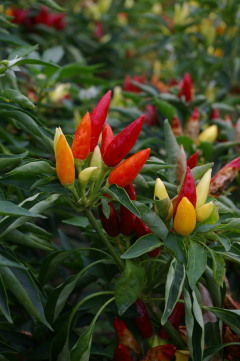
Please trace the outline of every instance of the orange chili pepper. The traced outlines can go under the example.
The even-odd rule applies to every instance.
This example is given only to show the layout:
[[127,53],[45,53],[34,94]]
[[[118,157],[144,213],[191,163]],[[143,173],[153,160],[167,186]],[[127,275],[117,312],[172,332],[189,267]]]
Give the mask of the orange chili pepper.
[[91,122],[90,115],[91,114],[87,113],[86,114],[81,121],[77,129],[73,139],[72,148],[73,155],[75,159],[85,160],[90,152],[91,132]]
[[56,155],[55,153],[56,159],[56,170],[58,177],[60,181],[63,185],[67,185],[72,184],[75,180],[75,173],[74,160],[72,152],[62,131],[60,129],[60,133],[57,134],[57,130],[56,132],[55,145],[54,143]]

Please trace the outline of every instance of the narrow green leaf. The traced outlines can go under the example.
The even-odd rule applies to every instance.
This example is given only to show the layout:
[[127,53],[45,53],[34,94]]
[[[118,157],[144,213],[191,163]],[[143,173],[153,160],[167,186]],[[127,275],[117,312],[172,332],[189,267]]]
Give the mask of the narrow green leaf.
[[[165,141],[164,139],[165,145],[166,153],[166,163],[171,164],[176,164],[176,158],[179,152],[179,146],[173,133],[170,125],[167,119],[164,122],[164,133]],[[172,169],[168,169],[168,173],[169,181],[175,183],[176,179],[176,169],[174,168]]]
[[213,167],[214,163],[208,163],[206,164],[205,164],[201,166],[193,167],[195,168],[191,169],[191,173],[192,173],[194,179],[197,180],[201,178],[202,178],[202,177],[207,171],[209,169]]
[[205,271],[207,263],[207,254],[205,250],[200,244],[196,242],[191,240],[190,245],[188,251],[188,259],[186,271],[190,287],[194,289],[196,283],[203,273]]
[[153,234],[148,234],[140,238],[120,257],[123,259],[130,259],[138,257],[149,252],[162,245],[163,245],[163,242],[160,242],[159,237]]
[[116,304],[118,309],[119,315],[122,315],[136,300],[139,296],[142,290],[144,283],[145,279],[145,275],[144,270],[141,266],[128,260],[127,259],[125,268],[121,276],[117,279],[115,289],[115,296]]
[[12,319],[10,313],[8,303],[8,299],[4,284],[1,275],[0,277],[0,308],[1,314],[3,314],[5,318],[6,318],[8,322],[12,323]]
[[4,171],[10,167],[13,167],[20,163],[22,160],[23,159],[27,156],[28,152],[24,152],[24,153],[16,155],[6,154],[0,154],[0,167],[1,171]]
[[216,252],[214,251],[210,248],[208,248],[210,252],[213,262],[213,275],[214,279],[219,286],[223,287],[223,283],[226,271],[224,258]]
[[7,201],[1,201],[0,204],[0,215],[7,215],[16,217],[21,216],[34,217],[38,217],[45,218],[39,214],[31,212],[32,211],[23,208],[11,202]]
[[35,106],[28,98],[18,91],[14,89],[5,89],[4,91],[0,93],[0,94],[11,102],[13,102],[20,105],[22,107],[28,109],[34,109],[35,107]]
[[75,217],[64,220],[61,222],[72,225],[79,227],[85,228],[89,225],[89,221],[88,218],[83,216],[78,216],[80,217]]
[[184,265],[180,263],[175,259],[173,259],[170,265],[167,277],[166,285],[165,290],[165,300],[166,298],[164,312],[161,321],[162,325],[164,325],[168,319],[168,318],[171,314],[181,294],[185,278],[185,270]]
[[64,9],[60,6],[53,0],[39,0],[39,4],[40,3],[47,6],[52,9],[60,12],[64,11]]
[[169,233],[165,241],[165,245],[167,248],[169,250],[174,253],[175,256],[178,261],[185,264],[187,263],[187,254],[185,244],[183,237],[175,233],[169,232]]
[[213,357],[214,356],[220,351],[224,348],[230,346],[235,346],[233,345],[240,346],[240,342],[230,342],[232,343],[227,343],[214,346],[210,347],[204,350],[204,357],[203,361],[210,361]]
[[158,110],[160,111],[164,118],[168,119],[170,122],[176,113],[176,109],[169,103],[165,101],[161,100],[157,98],[154,98],[154,101],[156,105]]
[[7,174],[12,175],[17,175],[22,173],[26,173],[41,174],[48,176],[55,175],[56,173],[55,168],[50,165],[49,162],[45,161],[32,161],[34,162],[29,162],[16,168]]
[[240,334],[240,310],[232,310],[220,308],[212,307],[206,307],[206,306],[203,308],[211,312],[212,312],[219,318],[235,332],[236,334]]

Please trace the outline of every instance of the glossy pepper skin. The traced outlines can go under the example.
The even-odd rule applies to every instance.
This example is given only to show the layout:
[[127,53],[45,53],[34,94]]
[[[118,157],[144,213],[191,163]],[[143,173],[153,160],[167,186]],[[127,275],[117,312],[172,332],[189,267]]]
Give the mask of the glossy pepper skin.
[[240,169],[240,156],[239,156],[227,164],[217,172],[215,176],[211,179],[210,188],[210,195],[217,197],[223,192],[234,179],[237,175],[237,174]]
[[69,185],[73,183],[75,180],[75,171],[74,160],[72,152],[63,133],[62,134],[61,128],[57,128],[55,134],[54,141],[54,145],[56,161],[56,171],[61,184],[65,185]]
[[103,126],[106,119],[110,103],[111,97],[111,91],[108,91],[100,100],[96,106],[92,111],[90,114],[91,122],[91,135],[90,152],[92,152],[97,144]]
[[147,311],[146,307],[144,303],[141,299],[137,299],[137,301],[135,301],[135,307],[136,311],[140,314],[140,316],[134,319],[134,321],[140,333],[143,338],[150,338],[153,334],[153,330],[151,322],[149,317]]
[[136,141],[141,131],[145,115],[142,116],[130,124],[117,135],[108,146],[106,150],[103,155],[103,160],[106,165],[110,167],[114,167],[119,164],[132,148]]
[[193,154],[187,159],[187,166],[191,169],[197,166],[198,159],[200,152],[197,152]]
[[101,150],[102,158],[107,148],[114,138],[113,132],[112,129],[109,124],[106,123],[103,128],[102,135],[102,140],[100,150]]
[[[121,233],[127,236],[129,236],[134,232],[135,228],[135,224],[136,216],[130,211],[125,207],[121,205],[120,208],[120,227]],[[134,187],[132,183],[131,183],[125,187],[124,188],[128,195],[131,200],[136,200],[136,192]]]
[[[114,237],[118,236],[120,232],[120,227],[118,218],[117,213],[114,207],[112,202],[110,201],[108,204],[110,208],[110,211],[109,218],[106,218],[106,217],[103,212],[102,205],[99,205],[98,209],[99,211],[100,219],[103,227],[109,236]],[[110,196],[106,195],[104,196],[108,197]]]
[[115,349],[114,352],[114,356],[113,361],[133,361],[133,359],[127,347],[122,344],[118,344]]
[[193,177],[189,167],[187,167],[186,173],[181,188],[174,206],[174,213],[173,211],[174,216],[175,216],[177,208],[183,197],[186,197],[192,204],[195,209],[196,203],[196,190],[195,181]]
[[131,332],[127,327],[127,325],[121,320],[115,317],[114,320],[114,327],[117,335],[118,341],[121,344],[127,347],[131,350],[137,354],[140,354],[141,350],[141,348],[139,344],[132,333]]
[[166,345],[157,346],[149,350],[146,356],[143,361],[169,361],[172,359],[176,352],[176,348],[174,345],[170,344],[164,344]]
[[[141,237],[146,235],[153,232],[151,230],[140,218],[136,217],[135,225],[135,229],[138,235],[138,237]],[[147,253],[149,257],[157,257],[159,255],[160,251],[160,247],[157,247],[157,248]]]
[[209,169],[203,176],[197,185],[196,190],[197,197],[196,208],[198,208],[204,205],[207,199],[208,193],[209,195],[209,190],[211,178],[212,169]]
[[85,160],[90,152],[91,132],[91,122],[90,115],[88,112],[83,118],[80,123],[76,131],[73,139],[72,148],[73,155],[75,159]]
[[191,103],[192,99],[192,79],[190,75],[191,74],[185,73],[183,78],[181,82],[180,83],[180,90],[178,96],[180,98],[184,97],[185,101],[189,103]]
[[216,125],[212,125],[206,128],[206,129],[202,131],[198,137],[198,141],[199,143],[204,142],[214,143],[217,138],[218,134],[218,127]]
[[189,200],[188,198],[184,197],[183,197],[177,207],[176,212],[174,219],[174,228],[177,233],[181,235],[186,236],[190,234],[194,229],[196,225],[196,213],[195,209],[193,205]]
[[110,174],[108,181],[109,185],[113,184],[117,184],[120,187],[124,187],[131,183],[136,177],[140,171],[147,160],[150,154],[150,148],[143,150],[133,155],[120,164],[115,168],[113,170]]

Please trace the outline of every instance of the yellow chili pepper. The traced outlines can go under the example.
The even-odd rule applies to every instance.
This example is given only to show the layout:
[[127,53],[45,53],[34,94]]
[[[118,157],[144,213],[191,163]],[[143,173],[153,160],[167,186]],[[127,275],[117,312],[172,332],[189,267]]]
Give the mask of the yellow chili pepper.
[[190,201],[185,197],[183,197],[178,206],[174,220],[174,227],[175,231],[181,235],[185,236],[189,234],[194,230],[196,223],[196,213],[194,207]]
[[215,143],[213,142],[217,139],[218,131],[218,127],[215,125],[213,125],[208,127],[202,132],[201,132],[198,138],[199,143],[204,142]]
[[211,214],[214,208],[214,204],[211,200],[211,202],[205,204],[200,207],[201,208],[196,209],[196,212],[197,222],[203,222],[210,217]]
[[[164,184],[161,180],[162,179],[158,178],[156,180],[154,192],[154,196],[158,198],[159,200],[170,199]],[[171,201],[170,202],[170,203],[168,211],[167,220],[172,217],[173,211],[173,205]],[[156,206],[155,209],[156,211]]]
[[54,141],[54,145],[56,161],[56,170],[58,177],[60,181],[63,185],[68,185],[73,183],[75,179],[75,171],[74,160],[72,152],[70,146],[69,146],[65,137],[61,130],[61,128],[57,128],[56,131]]
[[176,360],[174,361],[188,361],[189,359],[190,354],[189,351],[181,350],[177,350],[175,354]]
[[90,167],[97,167],[98,169],[94,171],[94,174],[92,174],[92,178],[95,179],[97,179],[102,169],[102,165],[103,163],[101,153],[99,146],[96,146],[94,149],[90,163]]
[[209,169],[203,176],[196,187],[197,200],[196,203],[196,209],[200,207],[205,204],[209,191],[210,184],[211,178],[212,169]]
[[87,183],[92,176],[95,171],[97,170],[97,169],[96,165],[95,167],[90,167],[86,168],[79,173],[79,179],[80,183],[84,185],[87,184]]

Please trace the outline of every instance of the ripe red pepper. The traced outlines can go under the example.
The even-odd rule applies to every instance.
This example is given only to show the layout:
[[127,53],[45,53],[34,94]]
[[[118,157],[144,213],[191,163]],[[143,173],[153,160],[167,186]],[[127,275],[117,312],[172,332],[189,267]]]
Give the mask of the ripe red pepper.
[[138,300],[134,302],[136,310],[140,315],[140,316],[134,319],[136,325],[142,337],[146,338],[150,338],[153,334],[153,330],[151,322],[149,317],[147,311],[146,307],[144,303],[141,299],[136,299]]
[[147,160],[150,154],[150,148],[143,150],[133,155],[120,164],[111,172],[109,177],[108,180],[109,185],[113,184],[117,184],[120,187],[124,187],[131,183],[136,177]]
[[174,209],[173,214],[175,216],[177,208],[182,199],[182,198],[186,197],[192,204],[195,209],[196,203],[196,188],[195,181],[193,177],[189,167],[187,167],[186,173],[183,181],[182,186],[175,203],[174,205]]
[[200,153],[199,151],[195,153],[190,156],[187,160],[187,166],[191,169],[195,167],[196,167],[198,161],[198,157]]
[[[135,229],[139,237],[141,237],[150,233],[152,233],[151,229],[143,222],[140,218],[136,217],[135,225]],[[160,247],[157,247],[157,248],[147,253],[150,257],[156,257],[158,256],[160,251]]]
[[132,357],[126,346],[125,346],[122,344],[118,344],[115,349],[114,352],[114,356],[113,360],[116,361],[133,361]]
[[90,151],[91,133],[91,121],[89,113],[86,113],[86,114],[81,121],[76,131],[73,139],[72,148],[74,159],[78,159],[85,160],[87,157]]
[[118,342],[123,345],[127,347],[131,350],[137,354],[138,354],[141,352],[141,348],[139,344],[134,336],[129,329],[128,329],[126,324],[121,320],[115,317],[114,320],[114,327],[118,338]]
[[102,130],[103,125],[106,119],[110,103],[111,97],[111,91],[108,91],[100,100],[90,114],[91,122],[91,128],[92,130],[91,135],[91,139],[90,152],[92,152],[97,144],[98,142],[99,137]]
[[[110,211],[109,218],[106,218],[103,212],[102,205],[99,205],[98,209],[99,211],[100,219],[103,227],[108,234],[109,236],[114,237],[118,236],[120,232],[120,227],[118,218],[117,213],[114,207],[112,202],[110,201],[108,204],[110,208]],[[105,194],[105,196],[109,198],[109,196]]]
[[[131,235],[134,232],[135,228],[135,224],[136,216],[130,211],[125,207],[121,205],[120,208],[120,227],[121,233],[127,236]],[[136,200],[136,192],[134,187],[132,183],[131,183],[125,187],[124,188],[128,194],[129,198],[132,200]]]
[[113,132],[112,129],[108,123],[106,123],[103,128],[102,135],[102,140],[100,150],[101,150],[102,158],[109,144],[111,143],[114,138]]
[[130,124],[117,135],[112,141],[107,148],[103,155],[103,160],[106,165],[110,167],[113,167],[119,164],[122,160],[128,153],[131,149],[135,143],[141,131],[145,115],[143,115]]
[[219,119],[220,117],[220,113],[218,109],[216,108],[215,107],[212,111],[211,116],[211,120]]
[[183,78],[181,82],[180,83],[180,90],[178,96],[179,98],[184,97],[186,102],[190,103],[192,100],[192,80],[190,74],[186,73],[185,73]]
[[157,113],[157,107],[151,104],[147,104],[145,110],[145,121],[144,121],[147,125],[152,126],[153,126],[159,123]]

